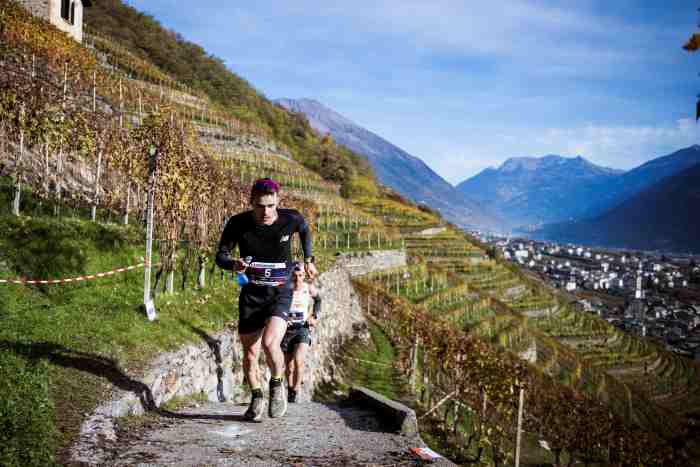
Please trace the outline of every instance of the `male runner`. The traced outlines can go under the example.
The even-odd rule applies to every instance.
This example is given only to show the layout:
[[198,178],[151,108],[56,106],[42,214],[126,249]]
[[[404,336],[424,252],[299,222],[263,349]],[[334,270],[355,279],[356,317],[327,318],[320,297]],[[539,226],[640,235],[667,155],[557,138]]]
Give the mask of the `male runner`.
[[[284,373],[284,358],[280,344],[286,329],[287,316],[292,299],[292,290],[289,281],[291,258],[291,239],[295,232],[299,234],[303,250],[305,271],[313,278],[317,273],[313,261],[309,228],[303,216],[294,209],[278,209],[278,199],[279,184],[272,179],[264,178],[256,181],[252,187],[250,200],[252,209],[231,217],[224,228],[216,257],[217,266],[228,270],[245,271],[250,282],[241,288],[239,299],[239,333],[244,351],[243,368],[252,391],[252,397],[249,407],[244,416],[247,420],[261,421],[264,409],[264,402],[258,367],[258,355],[262,344],[272,376],[269,385],[269,404],[268,413],[271,418],[283,416],[286,412],[287,402],[282,384]],[[242,258],[251,257],[250,265],[240,258],[236,259],[231,256],[231,252],[237,244]]]
[[[305,272],[298,263],[293,269],[292,281],[293,298],[289,313],[287,330],[282,341],[281,346],[285,356],[288,390],[288,402],[297,403],[297,394],[301,390],[305,355],[311,343],[310,328],[314,327],[320,315],[321,303],[321,297],[314,285],[304,282]],[[313,300],[313,314],[309,317],[310,301]]]

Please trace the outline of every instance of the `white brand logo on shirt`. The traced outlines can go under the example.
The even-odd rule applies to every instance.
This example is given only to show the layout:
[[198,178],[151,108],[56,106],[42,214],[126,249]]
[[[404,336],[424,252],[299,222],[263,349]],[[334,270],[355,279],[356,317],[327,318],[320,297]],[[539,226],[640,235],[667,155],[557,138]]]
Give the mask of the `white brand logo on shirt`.
[[280,243],[288,241],[290,237],[290,235],[286,235],[281,238]]

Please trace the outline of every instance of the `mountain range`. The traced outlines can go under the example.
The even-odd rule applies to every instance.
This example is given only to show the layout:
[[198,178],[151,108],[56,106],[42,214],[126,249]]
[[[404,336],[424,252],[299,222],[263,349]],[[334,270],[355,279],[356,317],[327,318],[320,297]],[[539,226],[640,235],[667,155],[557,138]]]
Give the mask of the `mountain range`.
[[593,219],[549,225],[534,234],[551,240],[593,245],[601,245],[624,248],[700,253],[700,163],[669,177],[665,178],[633,195],[618,205]]
[[392,188],[415,202],[425,204],[437,210],[449,221],[463,228],[478,228],[495,231],[502,231],[504,223],[474,201],[463,195],[422,161],[377,135],[312,99],[278,99],[274,102],[290,111],[303,114],[314,129],[323,134],[330,134],[336,142],[359,154],[366,156],[380,182]]
[[504,219],[512,229],[529,231],[542,228],[547,224],[596,218],[656,184],[691,167],[700,162],[700,146],[694,145],[665,156],[653,159],[638,167],[625,172],[596,165],[579,156],[570,158],[552,155],[536,158],[510,158],[497,169],[489,168],[456,186],[464,195],[477,201]]
[[504,219],[511,228],[538,226],[548,223],[577,218],[587,210],[592,199],[595,199],[597,187],[610,182],[620,175],[622,171],[599,166],[592,163],[580,156],[569,158],[556,155],[548,155],[540,158],[522,157],[508,159],[498,169],[488,168],[471,178],[457,185],[457,190],[478,202]]
[[624,202],[624,201],[664,180],[700,163],[700,146],[698,144],[676,151],[668,155],[652,159],[638,167],[624,173],[610,182],[597,187],[595,200],[582,217],[587,218],[596,217]]

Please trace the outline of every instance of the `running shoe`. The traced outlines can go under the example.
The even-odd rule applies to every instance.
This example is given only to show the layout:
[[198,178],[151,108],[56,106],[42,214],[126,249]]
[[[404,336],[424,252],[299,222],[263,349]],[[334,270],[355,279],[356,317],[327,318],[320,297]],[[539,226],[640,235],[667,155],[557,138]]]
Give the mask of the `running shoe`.
[[282,417],[287,412],[287,399],[285,393],[285,386],[282,384],[278,384],[272,385],[271,383],[270,388],[268,414],[270,418]]
[[264,397],[260,396],[261,397],[252,397],[250,404],[247,410],[244,415],[244,418],[249,421],[261,422],[263,416],[265,405]]
[[288,388],[287,393],[288,394],[287,401],[290,403],[296,403],[297,401],[297,393],[294,389]]

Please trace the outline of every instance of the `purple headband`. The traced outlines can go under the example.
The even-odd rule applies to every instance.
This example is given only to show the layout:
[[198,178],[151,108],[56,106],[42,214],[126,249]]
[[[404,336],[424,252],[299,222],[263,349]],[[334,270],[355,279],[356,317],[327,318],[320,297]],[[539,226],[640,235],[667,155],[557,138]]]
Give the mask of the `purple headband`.
[[280,187],[279,183],[269,178],[263,178],[258,180],[253,184],[252,191],[255,192],[266,192],[277,193]]

